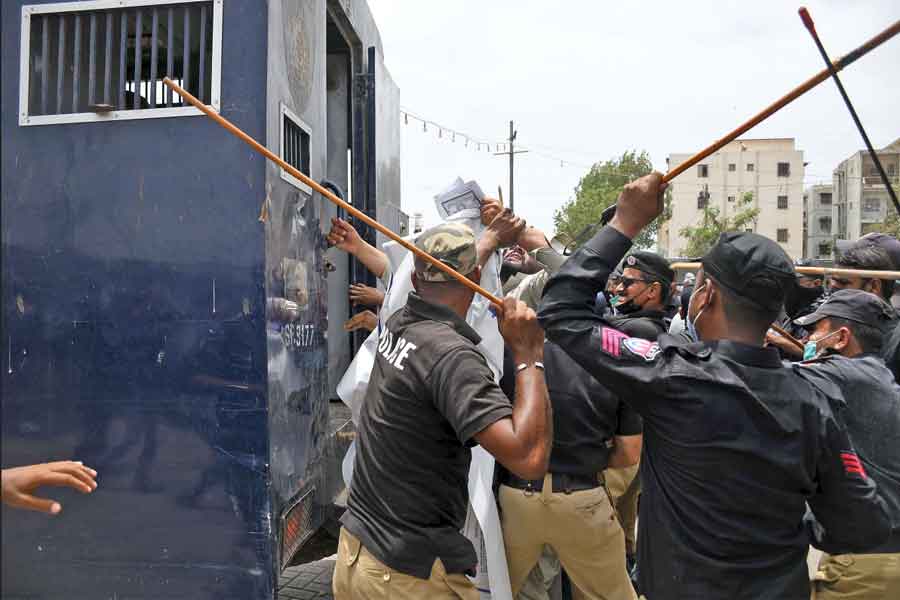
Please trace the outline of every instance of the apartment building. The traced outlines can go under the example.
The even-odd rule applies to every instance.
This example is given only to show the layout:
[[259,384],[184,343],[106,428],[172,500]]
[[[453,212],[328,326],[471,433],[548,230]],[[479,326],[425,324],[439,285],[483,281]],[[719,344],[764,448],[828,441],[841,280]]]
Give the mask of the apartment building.
[[804,241],[803,258],[810,259],[828,259],[832,257],[834,235],[833,198],[833,186],[829,184],[818,184],[809,187],[804,194]]
[[[743,208],[740,201],[748,192],[752,194],[752,205],[760,210],[756,223],[744,229],[759,233],[777,241],[793,259],[803,256],[804,233],[803,194],[804,164],[802,151],[797,149],[794,138],[776,138],[772,139],[740,139],[730,143],[701,163],[675,178],[672,183],[672,219],[661,228],[658,244],[660,252],[671,257],[683,255],[688,242],[679,234],[683,227],[696,225],[702,218],[704,206],[717,207],[721,217],[731,218]],[[675,168],[692,155],[688,153],[672,153],[667,160],[669,169]]]
[[[871,158],[866,150],[860,150],[839,164],[833,172],[833,192],[834,196],[833,215],[835,226],[835,237],[854,240],[871,231],[873,227],[884,222],[889,210],[894,211],[887,190]],[[876,152],[895,190],[900,191],[900,137],[892,143]]]

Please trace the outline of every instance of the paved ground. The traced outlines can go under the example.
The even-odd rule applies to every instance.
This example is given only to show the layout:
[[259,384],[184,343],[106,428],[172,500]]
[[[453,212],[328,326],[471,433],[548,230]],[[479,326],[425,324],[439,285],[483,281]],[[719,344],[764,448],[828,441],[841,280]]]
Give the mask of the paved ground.
[[335,555],[318,561],[286,568],[279,578],[279,587],[278,600],[316,600],[325,599],[332,600],[332,578],[335,562]]

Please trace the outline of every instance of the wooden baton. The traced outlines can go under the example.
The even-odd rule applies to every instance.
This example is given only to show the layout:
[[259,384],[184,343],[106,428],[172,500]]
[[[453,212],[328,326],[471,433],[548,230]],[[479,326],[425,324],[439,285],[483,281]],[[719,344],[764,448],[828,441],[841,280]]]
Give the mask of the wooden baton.
[[[795,271],[800,274],[809,275],[832,275],[867,278],[865,279],[873,279],[900,280],[900,271],[878,270],[866,270],[848,269],[824,267],[795,267]],[[676,262],[669,265],[674,270],[697,270],[701,267],[701,263],[697,262]]]
[[847,54],[832,62],[832,67],[822,70],[774,102],[738,127],[675,167],[664,175],[663,182],[668,182],[720,149],[814,87],[831,77],[832,72],[839,71],[888,40],[900,33],[900,19],[886,29]]
[[784,338],[791,344],[796,347],[803,351],[805,344],[794,337],[789,333],[778,325],[774,323],[770,324],[770,328]]
[[189,103],[205,114],[224,128],[245,142],[253,149],[278,165],[291,175],[306,184],[317,192],[361,221],[372,227],[410,251],[416,256],[427,261],[448,275],[453,277],[472,291],[481,295],[498,307],[502,307],[502,301],[479,285],[403,238],[331,192],[291,165],[225,118],[210,108],[166,76],[162,82]]

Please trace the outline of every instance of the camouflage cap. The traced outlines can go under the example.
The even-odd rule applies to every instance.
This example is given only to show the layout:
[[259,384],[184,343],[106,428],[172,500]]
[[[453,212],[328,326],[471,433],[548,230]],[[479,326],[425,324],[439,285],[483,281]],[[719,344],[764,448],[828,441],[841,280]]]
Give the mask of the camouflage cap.
[[[425,231],[418,236],[415,242],[416,247],[426,252],[465,276],[476,268],[477,261],[476,239],[472,229],[463,223],[453,222],[448,222]],[[415,261],[415,269],[417,277],[422,281],[435,282],[444,282],[454,279],[430,263],[417,257]]]

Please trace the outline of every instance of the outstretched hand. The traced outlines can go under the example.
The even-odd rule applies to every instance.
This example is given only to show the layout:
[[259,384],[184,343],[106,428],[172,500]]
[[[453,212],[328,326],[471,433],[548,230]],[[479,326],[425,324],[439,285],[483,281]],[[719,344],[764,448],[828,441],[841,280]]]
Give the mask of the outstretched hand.
[[334,246],[349,253],[354,254],[358,251],[363,241],[359,234],[353,226],[345,220],[332,217],[332,227],[326,238],[329,245]]
[[2,501],[12,507],[54,514],[61,512],[62,506],[56,501],[35,496],[32,492],[43,486],[69,487],[84,493],[90,493],[97,488],[96,478],[97,472],[85,466],[81,462],[69,461],[60,461],[19,467],[2,470]]
[[344,330],[350,332],[362,329],[373,331],[377,326],[377,315],[370,310],[365,310],[356,314],[344,323]]
[[382,305],[384,300],[384,293],[376,288],[371,287],[364,284],[351,284],[349,290],[349,296],[350,300],[353,305],[360,305],[374,307],[378,307]]
[[508,247],[514,245],[517,241],[525,228],[526,224],[524,220],[516,216],[508,207],[500,211],[492,220],[488,226],[486,233],[494,235],[497,241],[498,247]]
[[486,226],[490,224],[503,209],[502,203],[498,200],[490,197],[485,197],[482,201],[480,211],[482,224]]

